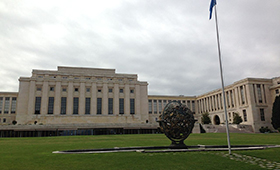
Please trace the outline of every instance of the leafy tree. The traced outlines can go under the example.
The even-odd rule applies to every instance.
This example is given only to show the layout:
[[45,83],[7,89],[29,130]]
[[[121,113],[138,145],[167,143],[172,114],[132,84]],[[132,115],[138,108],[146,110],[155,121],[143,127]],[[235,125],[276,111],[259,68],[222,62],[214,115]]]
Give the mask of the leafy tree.
[[271,122],[273,127],[276,129],[280,128],[280,96],[276,96],[275,100],[273,104],[272,115],[272,119],[271,117],[272,122]]
[[211,118],[210,120],[209,113],[207,112],[205,113],[203,113],[201,119],[202,124],[210,124],[211,122]]
[[234,113],[233,116],[233,124],[239,124],[244,121],[242,119],[241,117],[241,115],[240,117],[238,113]]

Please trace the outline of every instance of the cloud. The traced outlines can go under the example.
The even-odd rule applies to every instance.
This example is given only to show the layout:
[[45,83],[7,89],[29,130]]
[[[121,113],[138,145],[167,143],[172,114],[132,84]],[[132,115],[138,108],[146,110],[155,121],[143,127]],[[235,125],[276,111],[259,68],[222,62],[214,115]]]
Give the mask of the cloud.
[[[32,69],[47,69],[54,70],[58,65],[82,67],[113,68],[119,73],[127,73],[138,74],[139,80],[149,82],[149,94],[170,95],[199,95],[215,89],[220,88],[220,78],[216,38],[215,23],[214,19],[209,21],[209,2],[192,0],[188,1],[179,0],[175,1],[164,0],[160,2],[153,0],[149,1],[141,0],[68,1],[48,1],[44,2],[32,0],[11,1],[5,0],[0,2],[0,12],[2,20],[0,24],[0,49],[1,61],[0,66],[1,70],[0,91],[17,91],[18,85],[18,76],[30,76]],[[238,0],[234,2],[219,1],[217,6],[225,81],[226,85],[247,77],[263,77],[268,78],[279,76],[280,50],[280,24],[276,16],[280,16],[280,1],[274,0],[264,2],[260,0]]]

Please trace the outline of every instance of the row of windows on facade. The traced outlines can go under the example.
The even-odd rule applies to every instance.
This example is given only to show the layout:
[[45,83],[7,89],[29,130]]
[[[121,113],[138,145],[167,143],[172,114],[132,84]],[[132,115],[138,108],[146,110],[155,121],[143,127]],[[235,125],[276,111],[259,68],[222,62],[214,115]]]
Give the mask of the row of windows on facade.
[[[55,91],[55,87],[51,87],[50,86],[49,91],[53,91],[53,92]],[[113,88],[108,88],[108,92],[111,93],[113,93]],[[120,88],[119,91],[119,93],[124,93],[124,89],[122,88]],[[74,92],[79,92],[79,88],[75,87],[74,90]],[[86,90],[86,92],[91,92],[91,88],[87,87]],[[102,92],[102,88],[98,88],[97,91],[97,92],[101,93]],[[37,87],[37,91],[42,91],[42,87]],[[62,88],[62,92],[67,92],[67,88]],[[130,89],[130,93],[134,93],[134,89]]]
[[[60,114],[62,115],[66,115],[67,97],[61,97]],[[74,97],[73,100],[73,114],[79,114],[79,99],[78,97]],[[48,114],[54,114],[54,97],[49,97],[48,104]],[[85,114],[91,114],[91,98],[85,98]],[[41,106],[41,97],[36,97],[35,102],[35,114],[40,114]],[[102,114],[102,98],[97,98],[97,102],[96,105],[97,107],[96,114]],[[124,114],[125,103],[124,102],[124,98],[119,98],[119,114]],[[114,111],[113,104],[113,98],[108,98],[108,114],[113,114],[113,109]],[[135,100],[134,98],[130,98],[130,104],[129,106],[130,110],[130,114],[135,114]]]
[[[148,100],[149,108],[149,114],[153,114],[151,113],[157,114],[159,113],[160,114],[163,108],[166,106],[167,102],[169,103],[170,102],[175,100]],[[192,110],[192,112],[195,112],[195,101],[191,101],[187,100],[188,101],[182,100],[176,100],[179,102],[187,105],[188,108]]]
[[[266,103],[266,95],[265,88],[263,84],[262,85],[260,84],[253,84],[254,97],[256,104],[257,102],[260,103],[264,103],[262,102]],[[256,97],[255,90],[255,86],[257,90],[257,95]],[[263,90],[263,95],[262,93]]]
[[[222,93],[207,97],[203,99],[198,100],[199,109],[199,113],[202,113],[207,111],[222,110],[223,108],[223,102]],[[235,107],[235,99],[236,99],[234,94],[234,90],[230,90],[226,92],[225,93],[226,99],[226,103],[228,108]],[[244,88],[245,87],[241,86],[238,88],[240,89],[241,103],[242,105],[245,104],[245,99]]]
[[[79,79],[84,80],[104,80],[111,81],[116,80],[121,82],[127,79],[124,78],[116,78],[108,77],[110,78],[106,77],[108,78],[104,77],[106,78],[102,77],[77,77],[73,76],[75,77],[62,76],[61,79],[65,80],[73,78],[75,80],[81,80]],[[48,77],[51,79],[57,79],[57,76],[55,75],[53,75]],[[45,77],[46,76],[40,75],[38,75],[37,78],[41,79]],[[131,82],[132,81],[135,79],[128,78],[127,80]]]
[[16,108],[17,98],[15,97],[0,97],[0,114],[2,113],[6,114],[10,113],[12,114],[16,113]]
[[[260,108],[259,111],[260,115],[260,119],[261,121],[265,121],[265,113],[263,108]],[[243,116],[243,121],[245,122],[249,121],[248,120],[246,109],[244,109],[242,110]],[[229,121],[231,121],[231,118],[234,117],[234,114],[238,114],[233,112],[232,111],[232,115],[229,111],[228,116],[229,114]]]

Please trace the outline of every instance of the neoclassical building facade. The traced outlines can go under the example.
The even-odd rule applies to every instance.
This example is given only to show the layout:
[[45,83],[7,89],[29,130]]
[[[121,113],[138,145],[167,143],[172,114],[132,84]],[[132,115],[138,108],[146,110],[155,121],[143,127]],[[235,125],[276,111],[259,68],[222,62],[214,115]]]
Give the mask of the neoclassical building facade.
[[[179,101],[188,106],[194,114],[195,118],[200,122],[202,113],[209,113],[212,123],[216,125],[225,123],[224,107],[221,88],[198,96],[184,96],[148,95],[148,82],[138,81],[137,74],[124,74],[116,73],[114,69],[85,68],[77,67],[64,67],[58,66],[57,70],[32,70],[32,77],[19,77],[19,92],[0,92],[0,132],[7,131],[17,137],[18,134],[10,131],[48,131],[48,134],[60,135],[67,130],[74,130],[75,134],[80,129],[88,129],[87,134],[94,134],[96,129],[106,129],[113,133],[124,133],[129,131],[123,129],[129,129],[131,133],[143,132],[146,130],[155,132],[158,128],[157,118],[166,104],[170,101],[174,100]],[[225,88],[226,104],[229,123],[233,123],[233,114],[239,114],[243,120],[242,124],[251,126],[256,133],[261,126],[271,127],[271,116],[273,102],[276,95],[279,95],[280,85],[280,77],[270,79],[256,78],[247,78],[233,83]]]

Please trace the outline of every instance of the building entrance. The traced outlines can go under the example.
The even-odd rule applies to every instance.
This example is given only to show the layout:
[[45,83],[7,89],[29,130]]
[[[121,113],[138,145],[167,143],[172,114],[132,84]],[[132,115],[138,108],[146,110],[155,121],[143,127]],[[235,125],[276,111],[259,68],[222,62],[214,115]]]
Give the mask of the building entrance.
[[218,115],[215,115],[214,118],[214,123],[215,125],[219,125],[220,123],[220,119]]

